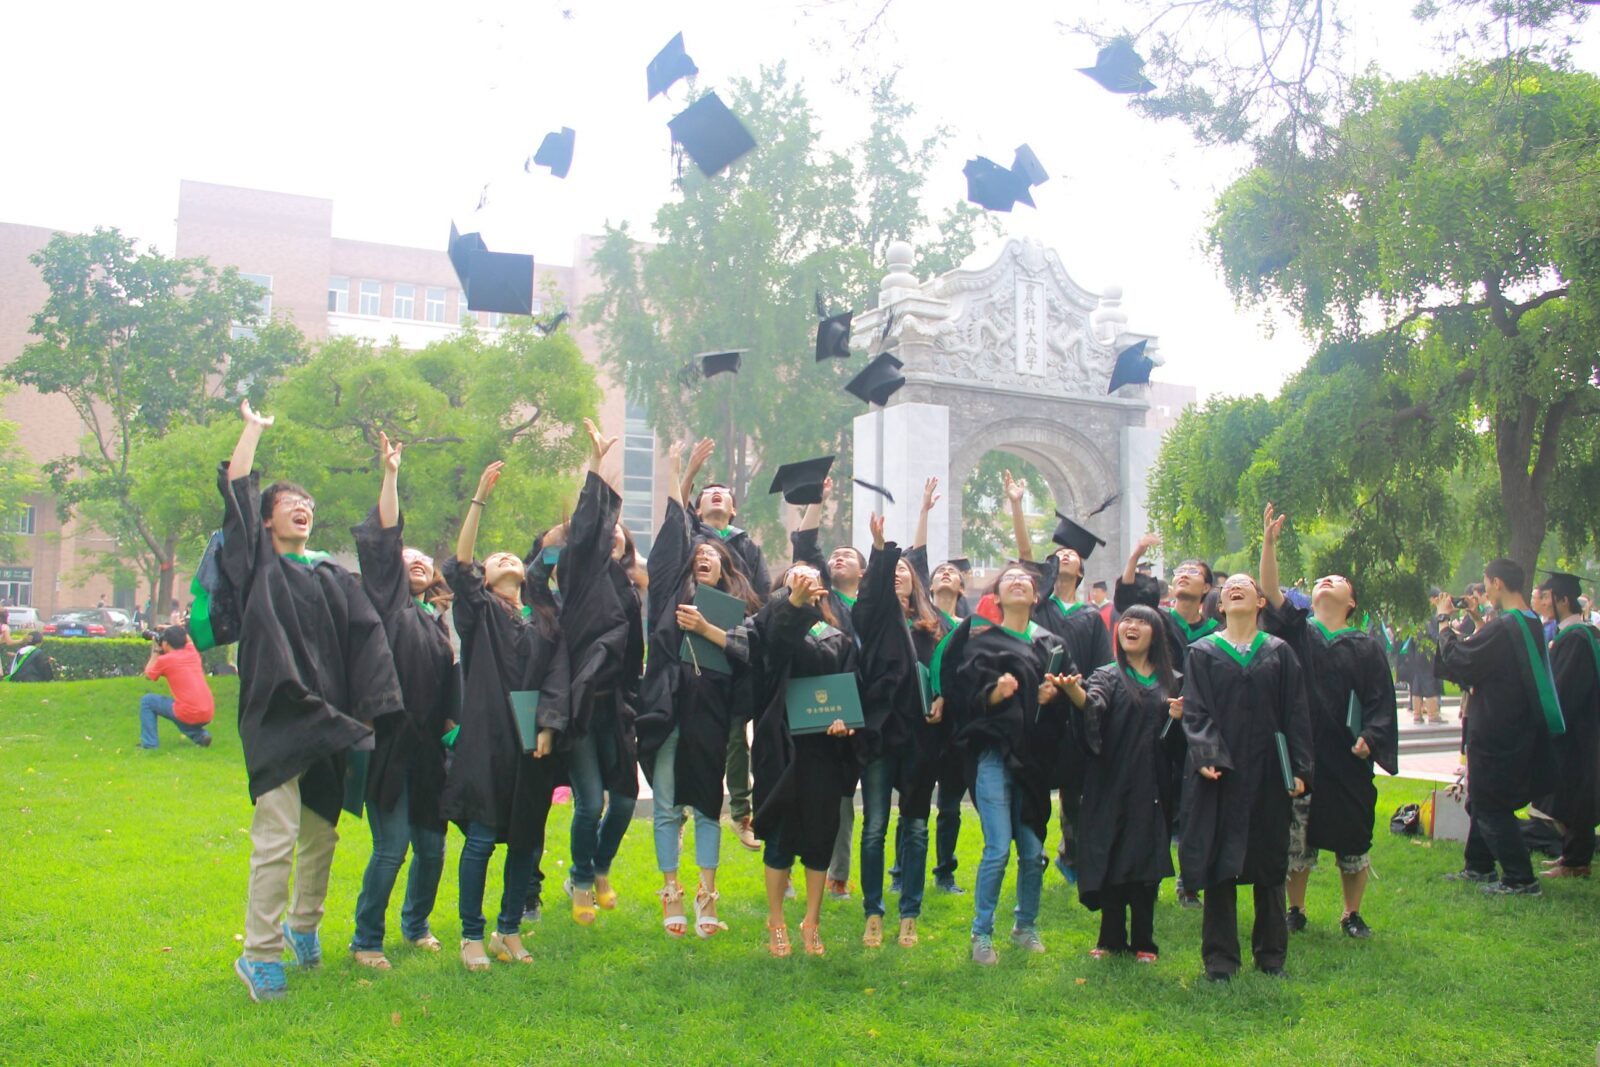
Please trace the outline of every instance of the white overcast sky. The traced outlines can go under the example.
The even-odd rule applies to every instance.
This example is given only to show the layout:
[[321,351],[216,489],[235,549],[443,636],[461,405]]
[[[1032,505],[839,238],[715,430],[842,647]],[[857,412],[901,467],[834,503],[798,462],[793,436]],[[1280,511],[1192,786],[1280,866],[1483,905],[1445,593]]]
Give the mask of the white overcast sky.
[[[543,262],[570,263],[574,237],[626,219],[643,236],[671,185],[667,120],[684,104],[682,82],[666,100],[645,101],[644,66],[673,33],[682,30],[706,88],[779,62],[806,87],[829,145],[843,147],[865,133],[865,105],[833,84],[839,69],[900,65],[899,88],[921,108],[908,140],[938,122],[954,129],[948,155],[928,182],[930,215],[965,195],[961,162],[976,153],[1007,161],[1017,143],[1030,143],[1054,177],[1034,193],[1038,208],[999,216],[1006,236],[1033,236],[1058,252],[1072,277],[1093,290],[1121,283],[1132,330],[1157,332],[1167,364],[1156,378],[1197,385],[1203,394],[1271,391],[1307,357],[1307,347],[1285,317],[1270,338],[1260,315],[1237,309],[1198,247],[1210,205],[1242,165],[1238,155],[1195,147],[1181,128],[1143,120],[1074,69],[1092,63],[1094,44],[1056,29],[1056,20],[1116,13],[1120,5],[1010,0],[894,0],[871,47],[856,52],[837,20],[877,8],[882,0],[827,7],[788,0],[529,0],[481,3],[346,3],[61,3],[8,4],[0,15],[0,91],[11,158],[0,171],[0,220],[78,230],[110,224],[170,252],[180,177],[332,198],[336,236],[408,245],[441,245],[452,217],[467,221],[487,181],[492,205],[475,220],[493,248],[532,251]],[[1429,35],[1404,16],[1409,2],[1370,0],[1346,59],[1402,75],[1442,64]],[[578,130],[576,160],[565,182],[520,168],[544,132],[565,125]],[[1595,48],[1583,47],[1579,63],[1596,70]]]

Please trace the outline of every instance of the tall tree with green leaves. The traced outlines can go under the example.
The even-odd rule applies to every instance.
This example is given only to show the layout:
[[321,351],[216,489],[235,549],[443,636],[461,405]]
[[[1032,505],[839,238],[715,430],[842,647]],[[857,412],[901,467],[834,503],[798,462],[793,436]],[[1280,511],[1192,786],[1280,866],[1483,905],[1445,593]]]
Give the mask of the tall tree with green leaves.
[[[0,417],[0,562],[10,562],[18,551],[15,536],[9,532],[27,508],[26,496],[37,491],[41,485],[36,466],[18,442],[18,423]],[[4,400],[11,388],[0,381],[0,401]]]
[[262,291],[231,268],[217,270],[201,259],[168,258],[153,249],[141,251],[134,240],[111,228],[82,235],[57,234],[29,260],[39,268],[50,293],[31,323],[36,338],[2,373],[6,379],[66,398],[83,425],[84,436],[77,454],[45,464],[45,474],[63,515],[80,514],[112,538],[115,548],[104,554],[103,569],[135,568],[149,580],[158,604],[171,595],[179,527],[153,516],[136,487],[152,471],[134,459],[143,448],[180,428],[203,425],[232,411],[239,396],[264,390],[266,382],[303,356],[302,338],[289,324],[262,321],[258,304]]

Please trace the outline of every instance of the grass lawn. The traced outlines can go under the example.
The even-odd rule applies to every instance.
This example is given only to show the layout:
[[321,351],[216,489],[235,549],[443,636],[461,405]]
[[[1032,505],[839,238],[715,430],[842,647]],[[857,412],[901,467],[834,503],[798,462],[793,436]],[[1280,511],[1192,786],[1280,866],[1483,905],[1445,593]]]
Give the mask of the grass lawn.
[[[402,880],[390,910],[391,973],[360,970],[345,953],[369,838],[364,823],[345,817],[323,931],[326,965],[308,977],[291,972],[287,1001],[255,1006],[231,970],[242,932],[250,810],[233,716],[236,685],[220,680],[216,744],[200,751],[163,723],[160,751],[137,749],[137,680],[0,687],[0,976],[0,1063],[552,1063],[1013,1063],[1017,1062],[1574,1064],[1593,1062],[1600,1021],[1600,884],[1566,881],[1549,888],[1544,900],[1489,900],[1437,877],[1461,864],[1460,846],[1380,837],[1365,915],[1379,933],[1364,945],[1339,935],[1336,873],[1329,860],[1312,881],[1311,930],[1293,938],[1287,982],[1247,972],[1227,988],[1200,981],[1199,913],[1178,910],[1167,885],[1156,918],[1163,955],[1156,967],[1088,960],[1098,922],[1054,873],[1048,873],[1040,927],[1050,953],[1028,959],[1001,940],[1001,965],[983,970],[966,962],[972,896],[929,895],[916,950],[890,945],[862,949],[860,899],[824,907],[825,959],[799,953],[798,904],[790,905],[796,955],[780,962],[765,955],[760,861],[726,836],[721,884],[730,933],[710,942],[668,940],[661,930],[648,826],[636,822],[615,868],[623,905],[589,930],[573,924],[559,905],[570,806],[554,809],[546,857],[548,915],[526,935],[537,964],[468,976],[456,960],[455,859],[462,838],[453,832],[434,928],[448,949],[438,956],[396,946]],[[975,816],[962,827],[960,881],[970,889],[980,844]],[[1397,804],[1423,796],[1424,784],[1383,780],[1380,825]],[[1012,902],[1013,871],[1002,895],[1001,932]],[[489,895],[497,900],[499,863],[494,864]]]

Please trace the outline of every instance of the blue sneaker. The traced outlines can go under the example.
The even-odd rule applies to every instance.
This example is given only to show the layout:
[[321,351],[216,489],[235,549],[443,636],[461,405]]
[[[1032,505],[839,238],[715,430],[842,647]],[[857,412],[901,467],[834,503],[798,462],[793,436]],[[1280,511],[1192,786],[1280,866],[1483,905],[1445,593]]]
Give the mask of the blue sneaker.
[[290,928],[286,920],[281,926],[287,944],[295,959],[295,963],[303,970],[311,970],[319,966],[322,960],[322,954],[319,933],[314,930],[308,933],[297,933]]
[[1066,863],[1063,858],[1058,855],[1053,862],[1054,867],[1058,872],[1070,885],[1077,885],[1077,873],[1074,866]]
[[240,956],[234,964],[234,971],[246,985],[252,1000],[257,1003],[281,999],[286,995],[286,978],[282,963],[274,961],[252,961]]

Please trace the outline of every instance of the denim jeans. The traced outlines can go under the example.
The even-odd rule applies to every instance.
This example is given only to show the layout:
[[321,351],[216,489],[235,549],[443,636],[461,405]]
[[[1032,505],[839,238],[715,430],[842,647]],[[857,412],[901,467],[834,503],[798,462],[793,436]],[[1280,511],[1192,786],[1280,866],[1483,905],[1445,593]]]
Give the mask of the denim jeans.
[[1024,929],[1034,926],[1039,911],[1044,869],[1043,843],[1021,820],[1021,797],[1014,787],[1003,756],[993,749],[979,754],[973,792],[984,840],[975,886],[975,916],[972,926],[973,935],[993,935],[994,918],[1013,841],[1018,853],[1017,902],[1015,912],[1015,927]]
[[196,744],[209,735],[204,725],[193,725],[181,722],[175,717],[173,697],[148,692],[141,699],[139,710],[140,718],[140,746],[144,748],[157,748],[159,743],[157,718],[164,718],[174,723],[183,735]]
[[[966,789],[959,766],[953,776],[941,775],[938,781],[935,807],[937,815],[934,834],[935,840],[935,863],[933,873],[938,884],[953,884],[958,862],[955,854],[961,825],[961,802]],[[898,820],[896,826],[895,852],[894,863],[890,870],[891,881],[900,881],[903,872],[902,858],[906,849],[905,838],[908,824],[903,820]]]
[[[653,819],[655,848],[659,870],[664,873],[675,871],[679,868],[679,834],[684,821],[684,812],[675,802],[675,756],[680,733],[674,728],[658,751],[652,780],[653,792]],[[715,869],[719,862],[721,829],[719,821],[708,817],[696,809],[694,813],[696,865],[702,870]]]
[[395,804],[387,812],[370,805],[365,808],[374,843],[357,900],[352,951],[382,951],[385,933],[386,913],[399,869],[410,845],[413,853],[401,915],[401,935],[410,942],[427,935],[442,873],[445,849],[445,833],[410,822],[408,787],[403,787]]
[[[467,827],[458,868],[461,935],[464,940],[483,940],[486,924],[483,908],[489,862],[496,848],[496,829],[483,823],[471,822]],[[508,848],[504,865],[502,897],[496,931],[505,935],[519,933],[526,893],[536,856],[530,852],[514,851]]]
[[1510,885],[1528,885],[1537,881],[1532,869],[1530,854],[1523,838],[1514,812],[1481,810],[1475,807],[1470,812],[1469,830],[1464,857],[1466,868],[1481,873],[1493,874],[1497,860],[1500,866],[1502,881]]
[[836,882],[847,883],[850,875],[851,859],[851,848],[854,834],[855,810],[854,794],[844,797],[840,800],[840,823],[835,842],[833,853],[827,874],[828,878]]
[[573,812],[571,826],[571,881],[578,887],[591,887],[596,876],[606,876],[635,811],[637,790],[627,794],[611,791],[608,806],[601,766],[614,755],[615,738],[611,735],[597,736],[591,732],[577,742],[568,754],[568,768],[573,794]]
[[[913,751],[883,755],[866,765],[862,778],[863,802],[860,872],[864,912],[867,917],[885,915],[883,886],[886,833],[895,779],[911,769],[908,762],[915,759]],[[901,869],[902,887],[898,910],[901,918],[919,917],[925,883],[928,835],[926,819],[906,821],[902,815],[903,835],[898,835],[905,851],[895,857]]]

